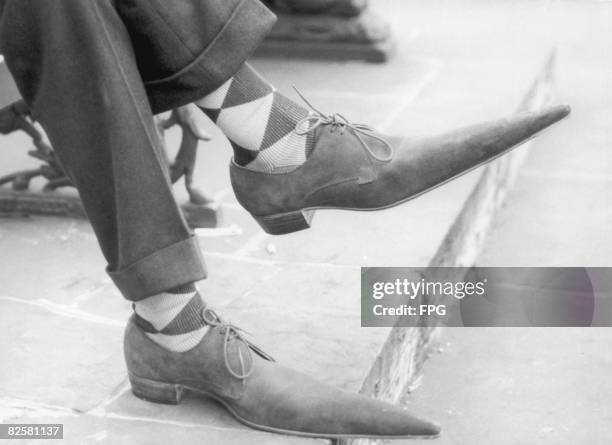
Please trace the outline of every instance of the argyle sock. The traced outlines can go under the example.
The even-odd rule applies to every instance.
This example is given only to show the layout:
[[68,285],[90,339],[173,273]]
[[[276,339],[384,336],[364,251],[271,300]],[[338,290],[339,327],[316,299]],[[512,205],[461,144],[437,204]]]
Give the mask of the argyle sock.
[[155,295],[136,302],[133,306],[136,314],[136,324],[142,328],[150,339],[169,350],[177,352],[184,352],[196,346],[202,339],[209,329],[207,325],[203,322],[201,313],[204,307],[204,303],[197,289],[193,283]]
[[314,142],[310,133],[300,135],[295,132],[296,125],[309,114],[308,110],[279,93],[249,65],[245,63],[235,75],[222,86],[196,103],[220,128],[229,139],[234,150],[234,162],[249,169],[271,173],[283,173],[293,170],[305,162],[312,149]]

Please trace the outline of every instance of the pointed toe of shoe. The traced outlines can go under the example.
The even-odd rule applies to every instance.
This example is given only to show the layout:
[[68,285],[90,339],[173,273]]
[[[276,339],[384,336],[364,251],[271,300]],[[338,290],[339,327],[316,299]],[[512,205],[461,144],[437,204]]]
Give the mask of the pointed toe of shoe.
[[559,110],[562,117],[565,117],[571,114],[572,110],[571,106],[567,104],[563,104],[556,106],[561,110]]
[[392,412],[381,413],[380,425],[385,425],[378,434],[382,437],[411,438],[436,438],[441,432],[441,426],[434,422],[417,417],[405,410],[394,406]]
[[410,430],[412,435],[420,437],[434,438],[439,436],[442,430],[441,426],[439,424],[425,420],[417,419],[417,420]]
[[571,107],[568,105],[555,105],[531,112],[526,113],[527,119],[531,119],[536,131],[538,131],[548,127],[567,117],[571,112]]
[[561,104],[559,105],[551,106],[544,110],[544,112],[545,110],[548,114],[556,116],[558,120],[562,119],[570,114],[572,110],[570,105],[566,104]]

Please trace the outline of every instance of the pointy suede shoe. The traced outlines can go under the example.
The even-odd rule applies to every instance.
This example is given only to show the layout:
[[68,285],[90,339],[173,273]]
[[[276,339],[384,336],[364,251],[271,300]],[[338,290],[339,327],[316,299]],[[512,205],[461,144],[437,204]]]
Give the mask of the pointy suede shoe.
[[326,116],[318,112],[298,124],[295,131],[302,133],[310,132],[315,141],[314,148],[305,163],[289,173],[264,173],[247,169],[232,162],[230,166],[231,181],[237,198],[243,207],[252,214],[265,231],[271,234],[283,234],[309,228],[315,209],[377,210],[394,206],[416,197],[507,152],[568,115],[571,109],[567,106],[556,106],[539,111],[518,114],[509,118],[464,128],[440,135],[416,138],[402,138],[382,136],[367,126],[350,123],[340,115]]
[[140,398],[159,403],[179,404],[185,391],[193,391],[217,400],[239,421],[253,428],[271,432],[309,437],[334,438],[347,438],[362,437],[387,439],[436,437],[440,431],[438,426],[415,417],[399,407],[360,395],[342,391],[278,364],[270,357],[243,337],[241,330],[233,325],[222,322],[216,313],[209,309],[203,309],[201,318],[211,327],[196,348],[181,353],[168,351],[147,338],[137,316],[130,318],[125,332],[124,351],[133,393]]

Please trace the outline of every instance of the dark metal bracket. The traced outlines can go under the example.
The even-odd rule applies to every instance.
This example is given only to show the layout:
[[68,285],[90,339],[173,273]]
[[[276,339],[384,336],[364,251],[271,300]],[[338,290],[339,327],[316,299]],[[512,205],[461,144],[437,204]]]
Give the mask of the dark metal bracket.
[[[29,215],[34,214],[79,217],[85,217],[85,213],[78,196],[55,192],[62,187],[72,187],[72,182],[66,174],[50,144],[46,142],[42,131],[38,129],[25,102],[20,100],[0,110],[0,133],[5,135],[18,131],[23,131],[31,138],[34,148],[27,153],[42,163],[38,168],[19,171],[0,177],[0,215]],[[165,150],[168,161],[171,181],[175,183],[182,177],[190,200],[181,206],[187,220],[192,227],[216,227],[221,224],[221,207],[207,192],[193,185],[193,176],[199,140],[210,140],[210,138],[198,124],[194,114],[199,112],[193,104],[172,111],[168,118],[156,118],[159,130],[163,141],[163,132],[176,125],[180,126],[182,133],[182,139],[176,158],[171,162]],[[47,181],[40,192],[31,191],[30,186],[33,178],[43,178]]]

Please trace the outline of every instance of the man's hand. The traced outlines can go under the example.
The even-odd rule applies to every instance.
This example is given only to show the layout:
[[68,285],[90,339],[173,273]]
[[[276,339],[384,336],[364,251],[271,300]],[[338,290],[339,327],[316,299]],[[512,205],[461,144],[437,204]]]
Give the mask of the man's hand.
[[168,118],[160,122],[161,129],[165,130],[175,125],[180,125],[184,131],[190,132],[192,136],[199,140],[206,141],[210,141],[211,137],[204,128],[204,123],[206,118],[196,105],[192,104],[190,104],[174,109]]

